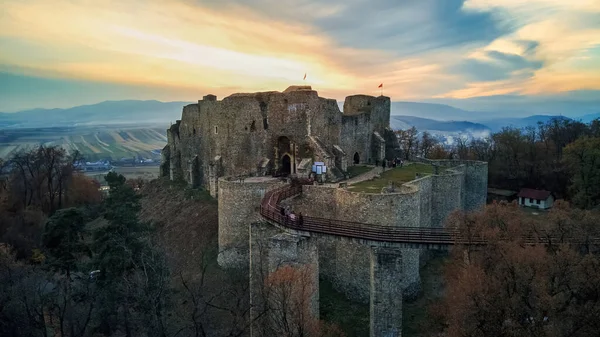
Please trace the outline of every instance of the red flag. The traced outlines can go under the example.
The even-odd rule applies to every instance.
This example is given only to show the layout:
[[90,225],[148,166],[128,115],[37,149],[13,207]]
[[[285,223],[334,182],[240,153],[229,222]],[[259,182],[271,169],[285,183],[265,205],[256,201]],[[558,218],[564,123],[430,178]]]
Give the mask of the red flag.
[[378,88],[382,88],[383,87],[383,83],[381,83],[378,87]]
[[303,79],[304,81],[306,78],[306,72]]

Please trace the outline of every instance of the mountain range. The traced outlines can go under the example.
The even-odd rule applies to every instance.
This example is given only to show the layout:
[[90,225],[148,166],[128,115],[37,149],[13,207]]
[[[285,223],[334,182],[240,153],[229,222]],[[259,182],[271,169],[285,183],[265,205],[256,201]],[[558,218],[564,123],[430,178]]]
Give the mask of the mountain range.
[[34,109],[11,113],[0,113],[0,128],[6,128],[27,127],[25,128],[80,126],[120,124],[167,124],[181,118],[181,112],[184,105],[190,104],[190,102],[162,102],[154,100],[141,101],[137,100],[127,100],[123,101],[107,101],[96,104],[78,106],[65,109]]
[[[162,102],[154,100],[142,101],[134,100],[124,101],[107,101],[96,104],[79,106],[65,109],[36,109],[10,113],[0,113],[0,128],[27,128],[105,125],[126,124],[167,124],[180,118],[183,106],[191,102]],[[395,129],[404,129],[414,126],[421,131],[458,132],[495,132],[506,126],[525,127],[556,118],[568,119],[569,117],[543,114],[521,117],[506,116],[499,112],[481,112],[460,109],[446,104],[410,102],[392,102],[391,111],[391,127]],[[587,122],[600,117],[600,106],[595,113],[582,115],[574,119]],[[595,111],[589,107],[586,112]]]

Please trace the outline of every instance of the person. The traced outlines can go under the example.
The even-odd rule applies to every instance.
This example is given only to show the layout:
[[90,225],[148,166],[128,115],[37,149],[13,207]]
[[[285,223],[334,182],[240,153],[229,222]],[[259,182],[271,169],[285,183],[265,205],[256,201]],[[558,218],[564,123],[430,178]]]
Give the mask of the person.
[[393,159],[392,164],[392,166],[394,169],[397,165],[397,163],[396,159]]
[[382,171],[385,171],[386,163],[386,159],[383,159],[382,162]]
[[300,212],[298,216],[298,225],[301,226],[303,225],[303,216],[301,212]]
[[286,213],[285,215],[285,209],[286,208],[282,207],[280,209],[280,215],[283,217],[285,217]]

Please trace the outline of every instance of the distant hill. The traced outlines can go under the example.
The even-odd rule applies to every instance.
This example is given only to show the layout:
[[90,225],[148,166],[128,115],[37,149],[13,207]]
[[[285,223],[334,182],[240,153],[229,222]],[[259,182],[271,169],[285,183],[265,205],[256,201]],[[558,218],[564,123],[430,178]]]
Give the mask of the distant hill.
[[391,102],[391,115],[412,116],[417,116],[423,118],[427,118],[442,121],[465,120],[471,121],[481,117],[481,113],[459,109],[448,105],[431,103],[405,102]]
[[600,112],[598,113],[585,115],[580,118],[582,122],[587,123],[588,123],[596,119],[600,119]]
[[409,128],[413,126],[422,131],[426,130],[431,131],[458,132],[470,130],[473,131],[489,131],[489,129],[486,125],[465,121],[442,121],[412,116],[391,116],[390,124],[393,130]]
[[521,118],[501,118],[485,120],[479,120],[479,122],[484,123],[494,132],[500,131],[502,128],[507,127],[523,128],[525,127],[532,126],[537,127],[538,123],[545,123],[554,119],[558,119],[571,120],[570,118],[563,116],[539,115],[534,115],[529,117]]
[[183,106],[191,103],[185,102],[162,102],[154,100],[144,101],[132,100],[124,101],[107,101],[96,104],[79,106],[65,109],[36,109],[10,113],[0,113],[0,127],[29,127],[59,127],[104,124],[157,123],[166,124],[180,118]]

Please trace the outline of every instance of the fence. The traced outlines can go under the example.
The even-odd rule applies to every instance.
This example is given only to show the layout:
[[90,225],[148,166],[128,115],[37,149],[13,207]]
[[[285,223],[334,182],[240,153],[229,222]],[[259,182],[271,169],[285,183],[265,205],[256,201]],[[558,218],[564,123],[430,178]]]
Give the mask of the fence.
[[[332,219],[304,216],[300,220],[297,216],[295,220],[283,214],[280,202],[291,197],[302,195],[302,185],[312,183],[308,181],[296,181],[295,183],[267,192],[262,201],[259,213],[265,218],[278,224],[291,229],[344,237],[386,242],[431,245],[455,245],[459,244],[474,245],[485,245],[488,241],[480,235],[466,235],[458,230],[450,228],[397,227],[338,220]],[[562,236],[558,237],[546,231],[530,232],[522,238],[525,244],[547,244],[565,242],[589,245],[595,245],[600,244],[600,238],[581,235]]]

